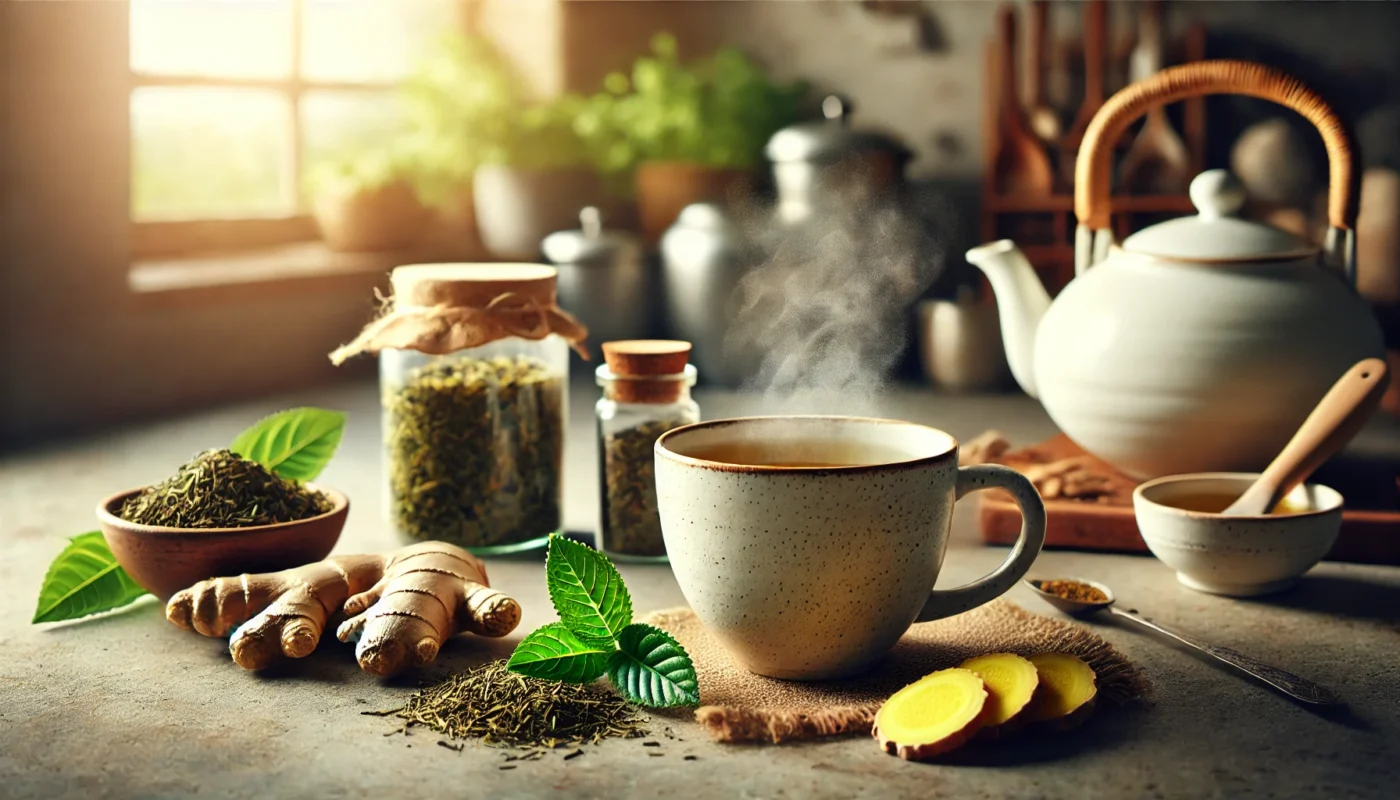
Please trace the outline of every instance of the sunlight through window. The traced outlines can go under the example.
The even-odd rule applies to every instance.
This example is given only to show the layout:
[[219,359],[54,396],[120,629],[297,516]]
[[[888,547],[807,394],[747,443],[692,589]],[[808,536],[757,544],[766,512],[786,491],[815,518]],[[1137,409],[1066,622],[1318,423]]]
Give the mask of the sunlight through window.
[[425,45],[457,24],[457,0],[130,0],[130,62],[135,84],[131,99],[132,165],[132,218],[138,222],[293,217],[304,213],[305,203],[300,187],[309,168],[349,147],[371,148],[388,141],[399,129],[394,84],[409,74]]

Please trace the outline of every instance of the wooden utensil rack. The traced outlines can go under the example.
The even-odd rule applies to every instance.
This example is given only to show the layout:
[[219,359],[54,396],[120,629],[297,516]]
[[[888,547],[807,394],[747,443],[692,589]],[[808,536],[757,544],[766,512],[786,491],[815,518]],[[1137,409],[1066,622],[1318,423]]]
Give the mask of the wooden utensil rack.
[[[1074,232],[1075,226],[1073,188],[1067,178],[1078,151],[1074,141],[1042,142],[1048,154],[1059,163],[1055,185],[1049,193],[1000,190],[1010,181],[996,173],[1003,151],[1008,145],[1002,129],[1008,115],[1019,115],[1024,122],[1025,110],[1015,93],[1008,97],[1002,86],[1019,85],[1020,75],[1003,82],[1002,64],[1022,65],[1014,51],[1018,42],[1010,42],[1013,53],[1005,53],[1003,30],[989,42],[986,54],[986,85],[989,91],[984,120],[985,157],[979,239],[985,242],[1005,238],[1016,240],[1053,296],[1074,277]],[[1112,201],[1114,234],[1120,241],[1132,231],[1167,218],[1195,213],[1193,205],[1185,194],[1124,194],[1116,194]],[[1187,147],[1192,175],[1204,169],[1206,141],[1205,98],[1198,97],[1182,102],[1180,133]],[[1193,23],[1179,40],[1167,44],[1168,63],[1201,60],[1205,58],[1206,40],[1204,25]],[[1107,46],[1107,35],[1101,27],[1103,61],[1122,59],[1132,46]],[[1062,5],[1086,8],[1091,15],[1093,2]],[[1085,72],[1097,68],[1086,58]],[[1016,13],[1009,7],[1003,7],[1001,14]],[[1091,29],[1085,31],[1086,38],[1097,34]],[[984,285],[983,298],[992,297]],[[1129,135],[1120,146],[1132,141]]]

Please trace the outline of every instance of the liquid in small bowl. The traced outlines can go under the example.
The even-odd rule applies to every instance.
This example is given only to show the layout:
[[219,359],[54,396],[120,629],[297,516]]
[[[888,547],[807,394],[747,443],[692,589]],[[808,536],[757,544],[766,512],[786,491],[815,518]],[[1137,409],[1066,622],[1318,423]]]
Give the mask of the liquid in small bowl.
[[[1161,501],[1162,504],[1189,511],[1213,514],[1223,513],[1243,493],[1230,491],[1200,491],[1177,495]],[[1305,495],[1300,496],[1295,492],[1282,499],[1269,514],[1276,515],[1292,515],[1315,510],[1309,506]]]
[[1134,508],[1139,530],[1149,549],[1157,558],[1176,571],[1179,583],[1200,591],[1229,596],[1252,596],[1283,590],[1325,556],[1332,547],[1340,529],[1343,501],[1340,493],[1320,484],[1305,484],[1294,489],[1271,515],[1227,516],[1221,513],[1258,478],[1258,473],[1205,473],[1158,478],[1143,483],[1134,490]]

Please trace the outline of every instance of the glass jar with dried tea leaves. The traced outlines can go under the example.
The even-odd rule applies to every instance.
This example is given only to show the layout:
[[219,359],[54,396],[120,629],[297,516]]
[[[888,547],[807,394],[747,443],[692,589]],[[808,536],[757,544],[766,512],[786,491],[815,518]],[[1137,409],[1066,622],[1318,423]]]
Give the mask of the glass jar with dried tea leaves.
[[407,541],[444,540],[483,554],[512,552],[544,545],[549,534],[560,530],[562,457],[567,419],[568,349],[580,348],[587,330],[555,304],[555,269],[538,264],[430,264],[396,267],[391,276],[393,291],[385,312],[350,343],[331,355],[335,364],[359,352],[379,352],[389,519]]
[[605,364],[596,369],[597,381],[603,393],[596,406],[599,436],[601,505],[598,542],[600,549],[619,560],[665,560],[666,554],[657,504],[654,465],[654,447],[658,438],[668,430],[700,421],[700,409],[689,393],[696,380],[696,368],[687,363],[691,345],[684,341],[635,340],[604,343]]

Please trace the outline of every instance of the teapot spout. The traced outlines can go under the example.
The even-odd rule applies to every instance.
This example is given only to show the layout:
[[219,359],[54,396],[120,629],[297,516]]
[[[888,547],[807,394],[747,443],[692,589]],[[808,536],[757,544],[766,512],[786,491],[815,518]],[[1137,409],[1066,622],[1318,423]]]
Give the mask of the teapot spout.
[[1004,239],[970,249],[966,255],[967,261],[982,271],[989,280],[997,300],[1001,329],[1008,362],[1014,377],[1024,392],[1034,398],[1038,395],[1033,363],[1034,343],[1039,324],[1051,302],[1050,297],[1028,260],[1012,241]]

